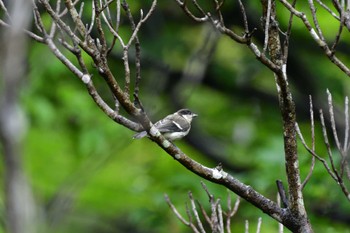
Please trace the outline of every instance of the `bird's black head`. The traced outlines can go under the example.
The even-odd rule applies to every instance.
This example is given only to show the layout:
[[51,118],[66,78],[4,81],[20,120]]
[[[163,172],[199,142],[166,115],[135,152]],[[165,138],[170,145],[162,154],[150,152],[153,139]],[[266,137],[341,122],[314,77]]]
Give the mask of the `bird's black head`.
[[188,116],[195,117],[198,115],[194,113],[188,109],[182,109],[178,111],[178,115],[179,114],[183,116]]

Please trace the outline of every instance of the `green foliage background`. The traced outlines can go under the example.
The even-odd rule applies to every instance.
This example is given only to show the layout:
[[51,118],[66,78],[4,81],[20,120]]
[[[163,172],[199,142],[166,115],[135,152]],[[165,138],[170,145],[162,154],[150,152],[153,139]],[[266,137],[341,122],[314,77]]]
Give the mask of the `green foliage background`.
[[[132,141],[132,132],[114,123],[97,108],[81,83],[42,45],[31,42],[28,60],[28,78],[23,86],[22,103],[27,115],[28,123],[27,135],[23,142],[23,155],[26,173],[32,185],[38,205],[43,213],[43,217],[49,224],[48,228],[43,226],[43,232],[102,232],[165,232],[174,233],[190,231],[177,220],[164,200],[164,193],[168,194],[181,213],[185,214],[185,203],[188,202],[187,193],[190,189],[202,204],[209,207],[206,195],[199,184],[202,179],[189,172],[147,139]],[[234,175],[271,199],[276,200],[275,180],[280,179],[285,182],[282,128],[277,101],[273,75],[254,58],[247,48],[221,36],[209,65],[205,79],[212,80],[194,85],[189,83],[178,96],[185,96],[184,105],[200,115],[194,123],[198,131],[220,142],[223,147],[215,149],[233,164],[248,169]],[[155,13],[140,31],[143,62],[142,67],[143,77],[141,91],[141,98],[154,121],[174,111],[173,103],[165,86],[170,82],[177,82],[191,54],[203,41],[204,26],[191,22],[176,5],[175,1],[159,2]],[[299,67],[303,77],[289,76],[297,104],[299,122],[305,135],[309,138],[308,101],[307,95],[312,94],[316,100],[326,103],[326,87],[330,90],[341,108],[344,97],[349,93],[349,79],[327,60],[300,23],[296,21],[290,52],[300,63],[292,67]],[[305,190],[305,199],[315,232],[350,232],[349,225],[340,220],[332,220],[326,212],[319,213],[318,208],[345,216],[350,214],[349,204],[340,192],[340,188],[328,177],[321,164],[317,163],[313,177]],[[249,220],[251,232],[255,232],[258,216],[263,218],[262,232],[277,232],[278,224],[243,200],[241,207],[232,222],[234,232],[244,232],[244,220]],[[213,167],[218,165],[184,140],[175,143],[187,154],[205,165]],[[223,8],[224,16],[231,27],[241,31],[239,16],[230,16],[230,12],[239,12],[237,4],[228,1]],[[326,35],[331,40],[338,28],[325,12],[320,10],[320,19]],[[118,45],[110,62],[121,84],[123,81],[123,69]],[[220,198],[225,210],[228,191],[222,187],[205,182],[216,197]],[[306,176],[312,159],[300,145],[300,160],[302,177]],[[246,6],[256,23],[260,20],[261,13],[257,4],[250,1]],[[130,6],[137,19],[140,8],[148,9],[151,1],[134,1]],[[94,79],[105,99],[111,99],[107,89],[95,74]],[[322,156],[326,156],[318,122],[317,149]],[[346,56],[349,47],[347,31],[338,52]],[[285,30],[287,21],[286,12],[279,5],[281,29]],[[126,38],[130,35],[130,28],[125,19],[120,33]],[[259,93],[273,98],[269,99],[259,98]],[[91,72],[97,73],[91,64]],[[168,73],[176,73],[175,78]],[[306,82],[305,89],[301,88]]]

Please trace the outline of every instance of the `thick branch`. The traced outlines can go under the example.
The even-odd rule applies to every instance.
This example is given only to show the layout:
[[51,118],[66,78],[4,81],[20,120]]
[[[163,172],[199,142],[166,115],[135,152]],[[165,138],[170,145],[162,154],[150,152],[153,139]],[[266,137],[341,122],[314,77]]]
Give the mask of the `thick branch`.
[[[276,80],[280,107],[283,123],[284,144],[286,167],[289,196],[289,209],[294,217],[296,218],[300,225],[300,229],[296,230],[299,232],[312,232],[311,226],[308,221],[303,199],[297,150],[297,141],[295,125],[296,121],[295,103],[294,103],[287,79],[286,68],[286,64],[283,64],[283,59],[282,50],[280,42],[278,25],[276,17],[276,6],[274,0],[261,0],[263,10],[264,20],[270,20],[269,27],[265,35],[268,39],[268,47],[272,62],[281,68],[281,72],[275,72],[275,78]],[[267,15],[271,15],[269,19],[266,18]]]
[[214,183],[220,184],[226,187],[241,197],[257,207],[270,216],[280,222],[281,222],[290,229],[297,229],[289,215],[288,214],[287,210],[279,207],[276,203],[265,197],[256,191],[251,187],[241,182],[232,176],[221,169],[215,168],[209,168],[203,165],[192,159],[182,152],[179,148],[172,144],[163,137],[158,131],[154,131],[155,129],[154,127],[149,130],[151,139],[155,142],[164,150],[176,160],[189,170],[198,175]]

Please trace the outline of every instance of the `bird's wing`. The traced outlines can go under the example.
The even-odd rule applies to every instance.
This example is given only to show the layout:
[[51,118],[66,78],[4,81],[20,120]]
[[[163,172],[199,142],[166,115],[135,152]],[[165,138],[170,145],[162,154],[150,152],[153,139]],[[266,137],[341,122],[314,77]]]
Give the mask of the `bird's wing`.
[[155,123],[155,127],[162,133],[173,132],[185,132],[189,130],[190,126],[189,122],[187,121],[182,117],[177,118],[176,121],[171,117],[167,117]]

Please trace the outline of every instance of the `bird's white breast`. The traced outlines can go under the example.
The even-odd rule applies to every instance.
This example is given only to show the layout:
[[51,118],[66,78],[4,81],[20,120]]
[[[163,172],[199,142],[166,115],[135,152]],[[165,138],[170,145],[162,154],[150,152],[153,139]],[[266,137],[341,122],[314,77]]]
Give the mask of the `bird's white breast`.
[[167,139],[171,141],[180,139],[187,135],[189,133],[190,129],[186,130],[188,131],[183,132],[179,132],[167,133],[163,134]]

